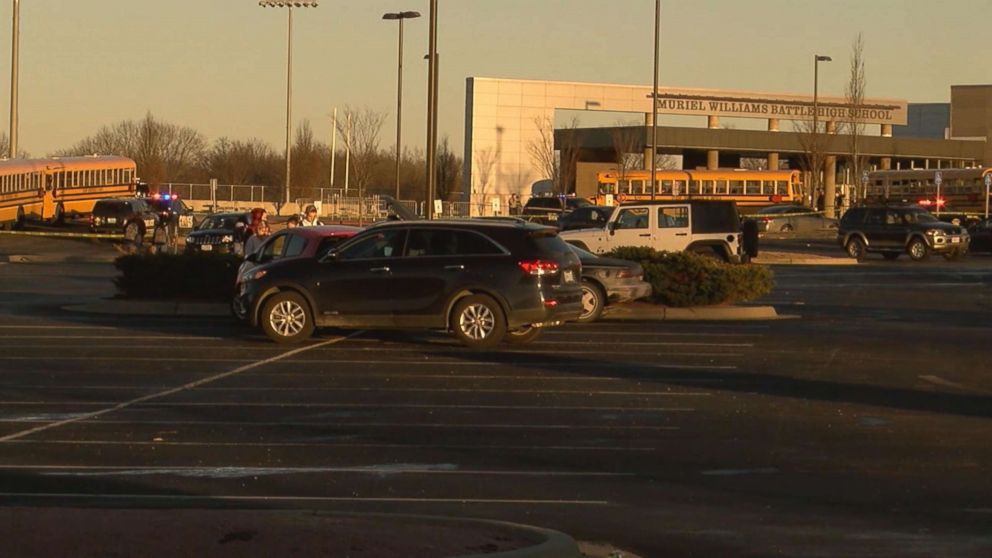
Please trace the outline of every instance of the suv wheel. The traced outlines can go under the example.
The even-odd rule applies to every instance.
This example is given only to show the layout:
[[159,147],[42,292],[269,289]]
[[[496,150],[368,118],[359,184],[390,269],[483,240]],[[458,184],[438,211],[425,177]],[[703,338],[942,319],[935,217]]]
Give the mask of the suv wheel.
[[497,346],[506,334],[506,325],[502,310],[496,301],[486,295],[470,295],[458,301],[452,313],[451,326],[455,337],[464,345],[473,349],[488,349]]
[[602,314],[605,304],[605,296],[601,288],[597,285],[587,280],[583,280],[581,284],[582,298],[581,296],[582,312],[576,321],[580,323],[587,323],[597,321]]
[[913,261],[922,261],[927,259],[929,255],[929,250],[925,241],[918,237],[911,240],[907,247],[907,252]]
[[518,330],[508,331],[505,338],[505,342],[512,344],[527,344],[532,342],[542,333],[542,328],[528,326]]
[[846,251],[849,256],[859,261],[864,260],[866,245],[859,237],[854,237],[849,240],[846,245]]
[[280,292],[269,298],[264,305],[260,319],[263,330],[269,338],[278,343],[296,343],[301,342],[310,337],[314,330],[312,314],[306,301],[299,294],[292,292]]
[[65,214],[64,207],[63,203],[60,202],[56,205],[52,219],[52,223],[59,225],[63,224],[65,219]]

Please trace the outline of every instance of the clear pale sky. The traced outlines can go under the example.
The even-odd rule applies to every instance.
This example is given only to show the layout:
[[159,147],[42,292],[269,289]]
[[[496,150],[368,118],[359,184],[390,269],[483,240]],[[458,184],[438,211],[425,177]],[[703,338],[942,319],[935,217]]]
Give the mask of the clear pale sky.
[[[68,146],[107,123],[142,117],[147,111],[164,120],[197,128],[208,137],[263,138],[279,150],[284,141],[285,117],[286,9],[260,8],[255,0],[21,0],[20,147],[37,156]],[[812,53],[833,55],[834,62],[821,66],[820,94],[841,95],[846,82],[851,41],[860,30],[865,34],[868,96],[901,98],[913,102],[948,102],[950,84],[992,83],[992,33],[988,28],[992,0],[670,0],[662,2],[661,85],[808,93],[812,87]],[[460,149],[463,134],[465,77],[475,76],[639,84],[651,84],[654,1],[648,0],[439,0],[439,49],[441,60],[440,130]],[[418,147],[424,144],[428,2],[424,0],[320,0],[320,7],[294,10],[294,121],[308,117],[320,137],[328,142],[331,106],[369,106],[390,114],[383,131],[383,146],[392,145],[395,132],[396,23],[380,20],[386,11],[418,10],[424,17],[406,22],[404,116],[404,144]],[[8,130],[11,0],[0,0],[0,123]]]

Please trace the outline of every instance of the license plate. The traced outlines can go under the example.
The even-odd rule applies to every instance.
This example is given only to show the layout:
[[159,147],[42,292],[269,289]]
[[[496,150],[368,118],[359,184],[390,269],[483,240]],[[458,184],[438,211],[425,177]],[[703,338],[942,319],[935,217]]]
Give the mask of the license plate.
[[190,215],[181,215],[179,218],[179,228],[193,228],[193,217]]
[[117,222],[117,218],[115,217],[108,217],[106,220],[107,223],[113,224]]
[[564,270],[564,281],[567,282],[574,282],[575,278],[574,271],[570,270],[566,270],[565,272]]
[[557,222],[558,218],[558,214],[554,213],[548,213],[547,216],[548,221],[555,222]]
[[151,219],[145,219],[144,222],[145,226],[148,228],[154,227],[155,223],[155,221]]
[[960,243],[961,239],[960,237],[952,237],[951,239],[951,243]]
[[213,248],[213,246],[209,244],[203,244],[205,245],[201,245],[201,250],[204,251],[211,251]]

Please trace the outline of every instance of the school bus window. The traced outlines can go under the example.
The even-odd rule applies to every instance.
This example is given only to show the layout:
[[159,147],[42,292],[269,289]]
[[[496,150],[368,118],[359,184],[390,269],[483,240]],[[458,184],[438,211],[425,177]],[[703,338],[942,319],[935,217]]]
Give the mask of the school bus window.
[[659,193],[664,194],[671,194],[672,192],[673,182],[670,180],[662,180],[660,183],[660,188]]
[[730,189],[729,193],[732,195],[739,195],[744,193],[744,185],[743,181],[737,180],[729,181]]
[[642,180],[632,180],[631,185],[632,193],[637,194],[644,194],[645,192],[644,187],[646,183]]
[[745,194],[761,194],[761,185],[760,181],[755,181],[749,180],[745,182]]
[[618,180],[618,193],[623,194],[630,194],[630,180]]

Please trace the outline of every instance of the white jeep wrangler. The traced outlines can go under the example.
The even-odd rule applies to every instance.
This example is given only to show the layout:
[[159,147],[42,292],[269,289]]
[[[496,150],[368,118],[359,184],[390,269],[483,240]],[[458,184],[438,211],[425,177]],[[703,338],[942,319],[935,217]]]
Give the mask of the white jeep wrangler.
[[746,262],[757,255],[757,231],[743,234],[735,203],[731,201],[701,200],[682,201],[637,202],[620,205],[615,209],[605,227],[601,228],[564,231],[560,233],[561,238],[572,244],[598,254],[606,253],[618,247],[638,247],[643,246],[665,251],[693,251],[729,262]]

